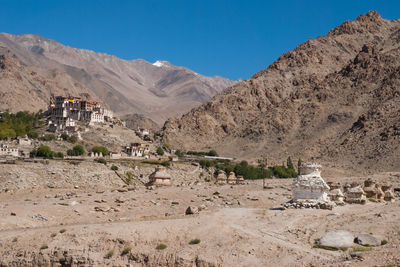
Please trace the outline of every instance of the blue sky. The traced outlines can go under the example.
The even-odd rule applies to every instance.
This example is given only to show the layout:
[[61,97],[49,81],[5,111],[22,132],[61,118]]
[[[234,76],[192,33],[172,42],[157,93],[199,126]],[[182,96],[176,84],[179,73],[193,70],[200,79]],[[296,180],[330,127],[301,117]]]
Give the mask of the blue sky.
[[246,79],[269,65],[283,53],[289,51],[308,39],[323,35],[346,20],[352,20],[362,13],[372,10],[378,11],[385,19],[400,19],[400,0],[361,1],[355,0],[284,1],[218,0],[148,0],[138,1],[108,0],[47,0],[0,0],[0,32],[15,34],[31,33],[38,34],[76,48],[83,48],[115,55],[124,59],[136,59],[141,58],[151,62],[158,60],[166,60],[175,65],[184,66],[204,75],[218,75],[234,79]]

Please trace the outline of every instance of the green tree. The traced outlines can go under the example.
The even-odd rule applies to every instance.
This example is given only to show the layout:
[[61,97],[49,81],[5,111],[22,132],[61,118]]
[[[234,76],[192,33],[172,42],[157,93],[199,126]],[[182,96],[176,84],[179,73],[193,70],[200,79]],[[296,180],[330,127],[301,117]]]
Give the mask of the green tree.
[[62,133],[60,137],[65,141],[66,140],[68,140],[69,136],[68,134],[64,133]]
[[102,153],[104,157],[105,156],[109,154],[109,150],[105,147],[103,146],[96,146],[92,148],[92,152],[95,153],[100,153],[98,154]]
[[52,152],[50,147],[45,145],[41,145],[37,150],[32,151],[32,153],[30,153],[34,156],[41,157],[47,157],[49,158],[54,156],[54,152]]
[[214,150],[210,150],[207,154],[207,156],[216,156],[214,157],[218,156],[217,152]]
[[156,151],[157,154],[161,156],[164,155],[164,150],[160,147],[158,147]]
[[294,171],[294,168],[290,155],[287,159],[287,168],[289,169],[293,169]]
[[74,148],[67,151],[67,155],[72,156],[80,156],[85,154],[85,152],[84,148],[80,145],[77,145],[73,147]]
[[298,172],[300,175],[300,168],[302,164],[302,161],[299,157],[298,161],[297,166],[298,164]]

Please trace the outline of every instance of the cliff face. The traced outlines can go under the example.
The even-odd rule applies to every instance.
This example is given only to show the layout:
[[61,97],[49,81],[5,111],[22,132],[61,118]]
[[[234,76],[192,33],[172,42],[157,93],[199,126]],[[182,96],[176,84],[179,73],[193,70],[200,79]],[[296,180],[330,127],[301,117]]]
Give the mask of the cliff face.
[[[68,92],[76,92],[75,87],[70,84],[78,84],[86,89],[79,93],[90,93],[107,105],[115,112],[119,114],[128,114],[137,113],[145,115],[161,125],[168,117],[181,114],[199,105],[224,89],[234,84],[234,81],[217,76],[207,77],[183,67],[177,67],[165,61],[158,61],[152,64],[144,60],[123,60],[114,56],[83,49],[77,49],[65,46],[52,40],[36,35],[29,34],[23,35],[15,35],[0,33],[0,55],[10,55],[27,68],[34,68],[46,79],[55,81]],[[6,93],[16,102],[5,102],[0,99],[0,109],[22,110],[24,99],[20,99],[18,94],[13,95],[12,85],[19,88],[26,88],[26,92],[21,92],[29,97],[34,85],[19,84],[19,80],[2,80],[0,82],[0,93]],[[47,99],[41,99],[40,103],[49,101]],[[50,86],[44,94],[48,96]],[[57,87],[52,89],[57,92]],[[58,76],[54,77],[54,71]],[[39,108],[43,108],[42,103]]]
[[343,166],[365,165],[370,167],[381,166],[388,170],[400,168],[400,163],[395,161],[395,156],[400,154],[399,120],[400,106],[400,20],[391,21],[381,18],[378,13],[372,11],[365,15],[361,15],[353,21],[347,21],[335,28],[326,35],[303,43],[293,50],[283,55],[266,69],[257,73],[250,79],[239,83],[219,94],[206,103],[177,119],[171,119],[165,123],[163,130],[164,139],[174,146],[189,149],[203,149],[212,147],[227,155],[253,158],[268,157],[279,161],[290,155],[307,159],[336,162]]

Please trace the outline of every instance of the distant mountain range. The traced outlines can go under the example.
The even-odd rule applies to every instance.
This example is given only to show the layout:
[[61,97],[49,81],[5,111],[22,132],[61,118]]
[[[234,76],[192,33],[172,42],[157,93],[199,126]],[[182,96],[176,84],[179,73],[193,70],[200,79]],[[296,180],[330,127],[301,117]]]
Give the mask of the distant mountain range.
[[69,94],[101,101],[118,114],[141,114],[152,119],[160,125],[169,117],[182,114],[199,105],[224,89],[236,82],[218,76],[210,77],[203,76],[184,67],[177,67],[165,61],[158,61],[152,64],[144,60],[123,60],[114,56],[83,49],[77,49],[65,46],[55,41],[33,34],[15,35],[0,33],[0,110],[8,109],[14,111],[27,109],[33,111],[46,108],[50,94]]
[[360,170],[379,171],[400,170],[400,20],[385,20],[376,12],[370,11],[331,30],[327,35],[309,40],[281,56],[267,68],[257,73],[248,80],[240,82],[220,93],[207,102],[179,118],[169,119],[163,129],[164,139],[174,147],[194,150],[215,148],[222,155],[253,159],[266,158],[278,163],[290,156],[310,161],[327,162],[332,166],[338,166]]

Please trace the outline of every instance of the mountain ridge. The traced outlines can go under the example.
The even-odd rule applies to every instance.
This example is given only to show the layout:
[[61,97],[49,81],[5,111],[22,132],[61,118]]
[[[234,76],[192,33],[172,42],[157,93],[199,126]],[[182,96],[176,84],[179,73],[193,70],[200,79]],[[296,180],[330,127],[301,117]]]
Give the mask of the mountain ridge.
[[203,76],[184,67],[175,66],[169,63],[168,68],[154,66],[153,64],[142,59],[136,60],[124,60],[112,55],[104,53],[99,53],[86,49],[79,49],[66,46],[56,41],[37,35],[30,34],[16,35],[0,33],[0,44],[12,50],[14,54],[28,65],[49,69],[56,68],[82,83],[114,111],[119,114],[127,114],[138,113],[147,116],[160,124],[170,116],[180,114],[200,104],[218,92],[233,84],[235,82],[218,76],[210,77]]
[[[273,158],[279,163],[290,155],[309,160],[328,162],[333,159],[342,165],[349,167],[362,165],[367,167],[382,166],[389,170],[400,167],[390,156],[400,152],[397,131],[399,122],[387,119],[395,114],[400,113],[398,92],[400,87],[395,87],[400,83],[398,75],[399,54],[400,20],[384,20],[377,12],[372,11],[362,15],[353,21],[347,21],[331,30],[327,35],[308,40],[280,57],[265,69],[256,73],[250,79],[238,83],[218,94],[204,104],[177,118],[172,118],[166,122],[163,128],[164,139],[173,146],[187,150],[215,148],[224,155],[253,159],[258,158]],[[372,112],[371,106],[387,106],[388,111],[372,121],[370,125],[375,125],[379,121],[386,121],[383,128],[391,128],[394,134],[390,134],[385,142],[377,141],[372,133],[379,134],[380,127],[368,129],[371,135],[361,136],[356,130],[351,131],[354,124],[361,118]],[[394,99],[378,98],[379,94],[392,94]],[[368,158],[372,154],[380,154],[382,159]],[[356,146],[355,140],[363,144],[364,151]],[[346,140],[353,145],[341,144]],[[372,75],[376,72],[382,73],[378,76]],[[357,72],[350,75],[350,70]],[[376,80],[369,80],[369,75]]]

